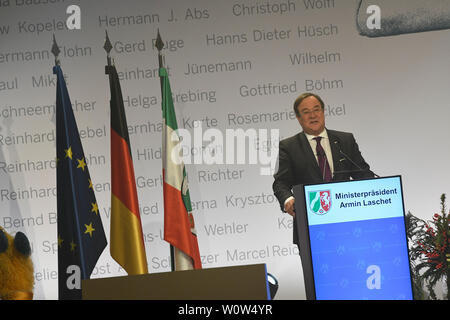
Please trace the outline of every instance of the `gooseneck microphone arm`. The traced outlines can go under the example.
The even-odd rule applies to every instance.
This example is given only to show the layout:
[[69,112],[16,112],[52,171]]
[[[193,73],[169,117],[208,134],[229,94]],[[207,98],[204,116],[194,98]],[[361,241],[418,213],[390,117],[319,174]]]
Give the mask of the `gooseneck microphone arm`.
[[355,166],[359,170],[340,171],[340,172],[338,171],[337,173],[350,172],[358,172],[356,171],[365,172],[371,172],[374,176],[374,177],[378,178],[381,177],[369,169],[364,169],[359,166],[356,162],[352,160],[350,156],[343,152],[340,145],[340,141],[335,139],[334,144],[338,146],[339,149],[339,153],[342,155]]

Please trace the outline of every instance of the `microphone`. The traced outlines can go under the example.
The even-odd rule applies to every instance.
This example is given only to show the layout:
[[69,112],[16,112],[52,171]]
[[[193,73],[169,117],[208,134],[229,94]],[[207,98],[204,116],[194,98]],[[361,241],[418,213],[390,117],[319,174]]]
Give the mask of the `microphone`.
[[337,171],[333,173],[342,173],[361,172],[370,172],[375,176],[373,177],[379,178],[380,176],[368,169],[364,169],[359,166],[356,162],[352,160],[350,156],[349,156],[344,152],[342,151],[339,140],[336,140],[335,139],[334,144],[338,146],[340,154],[343,156],[355,166],[358,170],[353,170]]

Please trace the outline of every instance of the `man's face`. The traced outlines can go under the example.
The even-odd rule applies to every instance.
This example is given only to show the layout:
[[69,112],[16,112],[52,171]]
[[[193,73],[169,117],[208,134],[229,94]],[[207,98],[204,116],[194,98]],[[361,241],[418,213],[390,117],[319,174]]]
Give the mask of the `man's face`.
[[303,129],[305,133],[312,135],[318,135],[324,130],[325,126],[325,120],[324,111],[321,106],[319,101],[313,96],[309,96],[302,101],[297,107],[300,114],[300,116],[297,116],[297,119]]

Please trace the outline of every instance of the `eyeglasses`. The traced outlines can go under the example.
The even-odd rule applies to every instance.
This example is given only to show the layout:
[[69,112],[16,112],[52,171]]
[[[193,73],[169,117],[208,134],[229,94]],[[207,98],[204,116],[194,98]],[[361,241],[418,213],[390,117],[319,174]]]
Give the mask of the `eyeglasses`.
[[318,106],[311,109],[303,109],[299,111],[301,116],[309,116],[313,114],[317,114],[321,112],[322,112],[322,108]]

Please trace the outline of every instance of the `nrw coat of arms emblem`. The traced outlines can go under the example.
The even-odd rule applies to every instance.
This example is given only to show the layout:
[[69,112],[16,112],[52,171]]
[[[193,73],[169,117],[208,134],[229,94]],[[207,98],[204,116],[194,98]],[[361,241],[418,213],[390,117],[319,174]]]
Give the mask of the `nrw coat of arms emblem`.
[[331,207],[331,194],[330,190],[326,190],[324,191],[319,191],[309,192],[309,206],[312,211],[316,214],[321,215],[328,213]]

